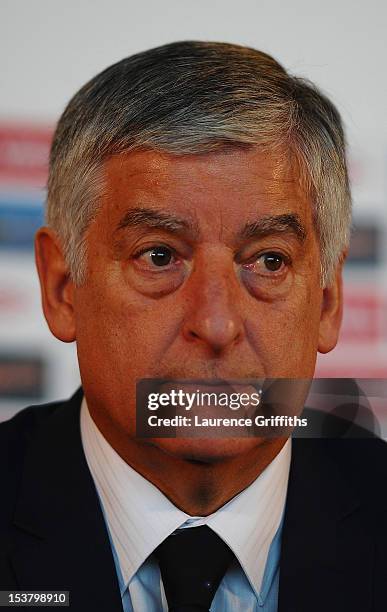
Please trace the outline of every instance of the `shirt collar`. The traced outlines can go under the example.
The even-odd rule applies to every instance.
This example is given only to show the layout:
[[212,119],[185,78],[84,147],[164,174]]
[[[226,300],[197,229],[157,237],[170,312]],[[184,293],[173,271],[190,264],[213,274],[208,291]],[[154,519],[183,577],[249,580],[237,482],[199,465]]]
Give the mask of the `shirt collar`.
[[123,581],[127,585],[145,560],[165,538],[178,528],[207,523],[229,546],[239,561],[253,589],[259,596],[270,546],[280,524],[285,504],[291,456],[291,439],[288,440],[280,452],[252,484],[215,512],[207,517],[192,517],[180,510],[156,487],[128,465],[108,443],[91,418],[84,397],[81,408],[81,436],[86,459],[100,498],[121,569]]

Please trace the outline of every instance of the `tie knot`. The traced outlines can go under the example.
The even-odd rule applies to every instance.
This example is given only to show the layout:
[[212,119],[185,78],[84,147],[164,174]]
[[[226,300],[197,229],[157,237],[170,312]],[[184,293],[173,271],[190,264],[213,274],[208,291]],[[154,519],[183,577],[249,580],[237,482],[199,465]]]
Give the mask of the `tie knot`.
[[170,612],[193,612],[206,610],[208,611],[216,591],[233,558],[233,554],[229,548],[218,535],[207,526],[179,529],[164,540],[154,553],[158,561]]

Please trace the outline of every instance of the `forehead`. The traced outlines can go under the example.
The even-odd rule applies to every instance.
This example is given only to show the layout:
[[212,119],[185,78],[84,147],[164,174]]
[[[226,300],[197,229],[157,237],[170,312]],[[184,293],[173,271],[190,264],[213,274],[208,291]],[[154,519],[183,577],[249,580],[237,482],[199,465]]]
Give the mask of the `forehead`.
[[246,150],[235,149],[222,152],[193,155],[174,155],[152,151],[139,151],[118,155],[107,160],[104,165],[105,179],[105,187],[103,201],[103,210],[111,219],[131,208],[140,206],[167,209],[171,209],[189,217],[212,216],[224,212],[230,221],[260,214],[265,215],[288,212],[297,212],[304,220],[311,219],[311,203],[301,186],[297,166],[288,155],[281,153],[276,154],[254,149]]

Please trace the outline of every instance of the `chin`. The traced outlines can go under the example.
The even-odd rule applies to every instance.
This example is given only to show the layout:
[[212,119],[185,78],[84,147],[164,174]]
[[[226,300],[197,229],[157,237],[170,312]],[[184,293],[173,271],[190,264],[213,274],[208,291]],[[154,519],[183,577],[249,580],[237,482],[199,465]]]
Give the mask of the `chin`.
[[152,445],[171,457],[178,459],[195,463],[210,464],[234,458],[248,453],[265,442],[265,438],[228,438],[216,439],[205,438],[199,439],[158,438],[152,439]]

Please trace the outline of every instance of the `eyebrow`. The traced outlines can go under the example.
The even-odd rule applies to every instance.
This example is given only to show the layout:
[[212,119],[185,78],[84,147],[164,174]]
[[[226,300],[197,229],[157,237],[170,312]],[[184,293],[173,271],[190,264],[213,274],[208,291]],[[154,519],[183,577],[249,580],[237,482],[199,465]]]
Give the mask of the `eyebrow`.
[[116,230],[117,231],[127,228],[145,227],[153,229],[160,229],[171,233],[178,234],[182,233],[191,235],[196,238],[199,234],[199,229],[197,223],[165,212],[146,208],[134,208],[125,213],[117,225]]
[[247,223],[241,231],[239,235],[240,239],[261,238],[274,233],[293,233],[300,243],[304,242],[307,236],[307,232],[298,215],[294,213],[285,214],[274,216],[265,216],[255,222]]
[[[197,222],[193,221],[174,215],[162,211],[149,208],[137,207],[126,212],[117,225],[116,232],[128,228],[144,227],[154,229],[160,229],[175,234],[186,234],[198,239],[200,233]],[[270,216],[265,216],[258,220],[253,222],[247,223],[238,234],[239,240],[246,240],[254,238],[262,238],[271,234],[292,233],[297,239],[301,243],[305,241],[307,233],[299,217],[296,213],[287,213],[282,215]]]

